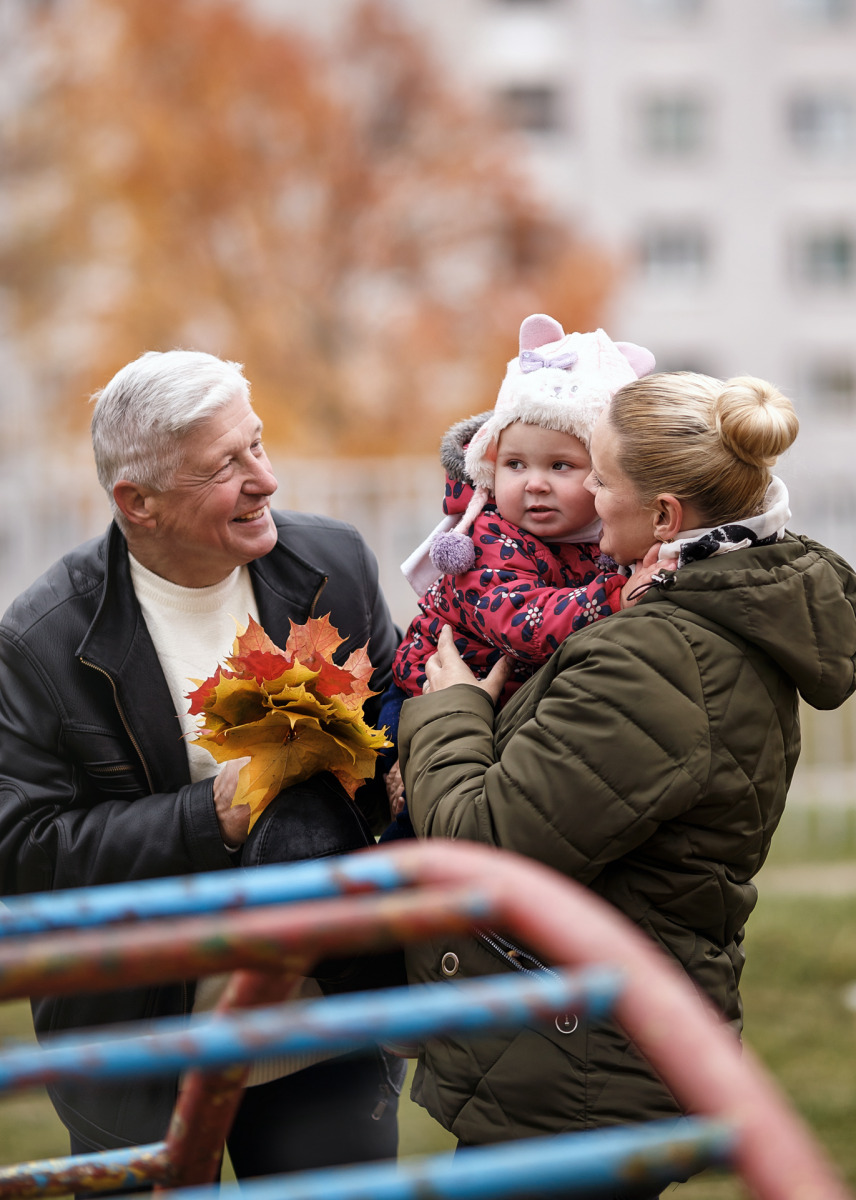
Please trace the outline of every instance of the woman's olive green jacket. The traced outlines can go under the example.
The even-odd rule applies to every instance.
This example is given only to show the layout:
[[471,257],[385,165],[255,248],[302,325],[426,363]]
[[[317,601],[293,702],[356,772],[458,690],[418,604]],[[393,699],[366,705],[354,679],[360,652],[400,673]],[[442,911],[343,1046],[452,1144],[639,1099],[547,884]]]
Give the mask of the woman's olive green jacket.
[[[569,636],[545,666],[496,714],[483,690],[463,684],[405,702],[398,735],[410,812],[419,836],[473,840],[519,852],[583,883],[625,914],[680,963],[738,1031],[743,1023],[739,992],[744,924],[757,899],[753,878],[764,863],[801,747],[797,695],[819,709],[837,708],[855,688],[856,577],[847,563],[821,545],[788,535],[774,546],[744,549],[683,566],[671,588],[655,587],[636,606]],[[433,1040],[421,1052],[413,1096],[467,1145],[647,1119],[674,1113],[674,1103],[614,1025],[594,1026],[567,1036],[546,1025],[477,1041]],[[476,939],[446,940],[411,950],[409,964],[413,981],[441,980],[440,958],[450,948],[460,956],[460,977],[509,969]]]

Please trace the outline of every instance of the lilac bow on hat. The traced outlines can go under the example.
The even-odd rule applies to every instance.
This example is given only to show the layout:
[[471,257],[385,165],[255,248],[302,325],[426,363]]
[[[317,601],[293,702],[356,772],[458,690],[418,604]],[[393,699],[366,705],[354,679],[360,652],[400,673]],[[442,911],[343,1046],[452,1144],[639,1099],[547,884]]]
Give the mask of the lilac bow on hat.
[[519,358],[520,371],[526,374],[545,367],[560,369],[570,369],[578,360],[578,354],[574,352],[567,352],[548,356],[544,356],[536,350],[526,350],[520,351]]

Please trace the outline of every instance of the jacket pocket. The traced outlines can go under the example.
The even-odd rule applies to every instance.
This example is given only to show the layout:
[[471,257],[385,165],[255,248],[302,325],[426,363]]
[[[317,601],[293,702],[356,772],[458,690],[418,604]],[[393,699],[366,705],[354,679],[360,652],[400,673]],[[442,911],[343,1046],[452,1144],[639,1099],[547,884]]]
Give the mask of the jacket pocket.
[[82,767],[90,784],[105,798],[132,799],[145,795],[146,791],[141,777],[133,764],[127,761],[113,760],[109,761],[84,761]]

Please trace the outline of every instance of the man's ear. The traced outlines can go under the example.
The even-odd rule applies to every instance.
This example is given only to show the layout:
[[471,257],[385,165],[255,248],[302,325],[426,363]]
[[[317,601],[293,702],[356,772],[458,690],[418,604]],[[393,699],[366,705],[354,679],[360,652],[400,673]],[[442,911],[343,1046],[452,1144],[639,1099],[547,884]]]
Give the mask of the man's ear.
[[130,481],[123,479],[117,482],[113,488],[113,496],[118,509],[129,524],[145,527],[154,527],[156,523],[152,502],[154,495],[152,491]]
[[685,513],[684,504],[674,496],[670,494],[659,494],[654,503],[654,536],[656,541],[665,542],[671,542],[676,538],[683,528]]

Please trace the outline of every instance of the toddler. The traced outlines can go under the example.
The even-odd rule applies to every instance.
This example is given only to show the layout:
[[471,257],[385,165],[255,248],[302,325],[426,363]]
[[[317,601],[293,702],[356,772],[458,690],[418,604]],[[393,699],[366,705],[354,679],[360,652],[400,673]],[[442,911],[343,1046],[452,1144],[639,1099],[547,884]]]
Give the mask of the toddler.
[[[520,354],[509,363],[494,410],[454,425],[442,441],[441,458],[447,474],[444,508],[446,519],[402,567],[420,596],[418,616],[413,620],[393,662],[393,685],[385,695],[379,723],[387,726],[394,742],[401,704],[407,696],[420,694],[426,679],[425,662],[434,654],[442,625],[452,624],[458,649],[477,676],[484,677],[499,658],[507,655],[514,667],[500,698],[501,705],[558,647],[567,635],[621,609],[628,577],[599,555],[600,526],[591,493],[583,485],[591,470],[588,446],[595,421],[618,388],[654,369],[651,352],[629,343],[613,343],[603,331],[565,334],[558,321],[538,313],[523,320],[520,331]],[[411,832],[403,805],[397,766],[387,776],[396,824],[380,840]]]

